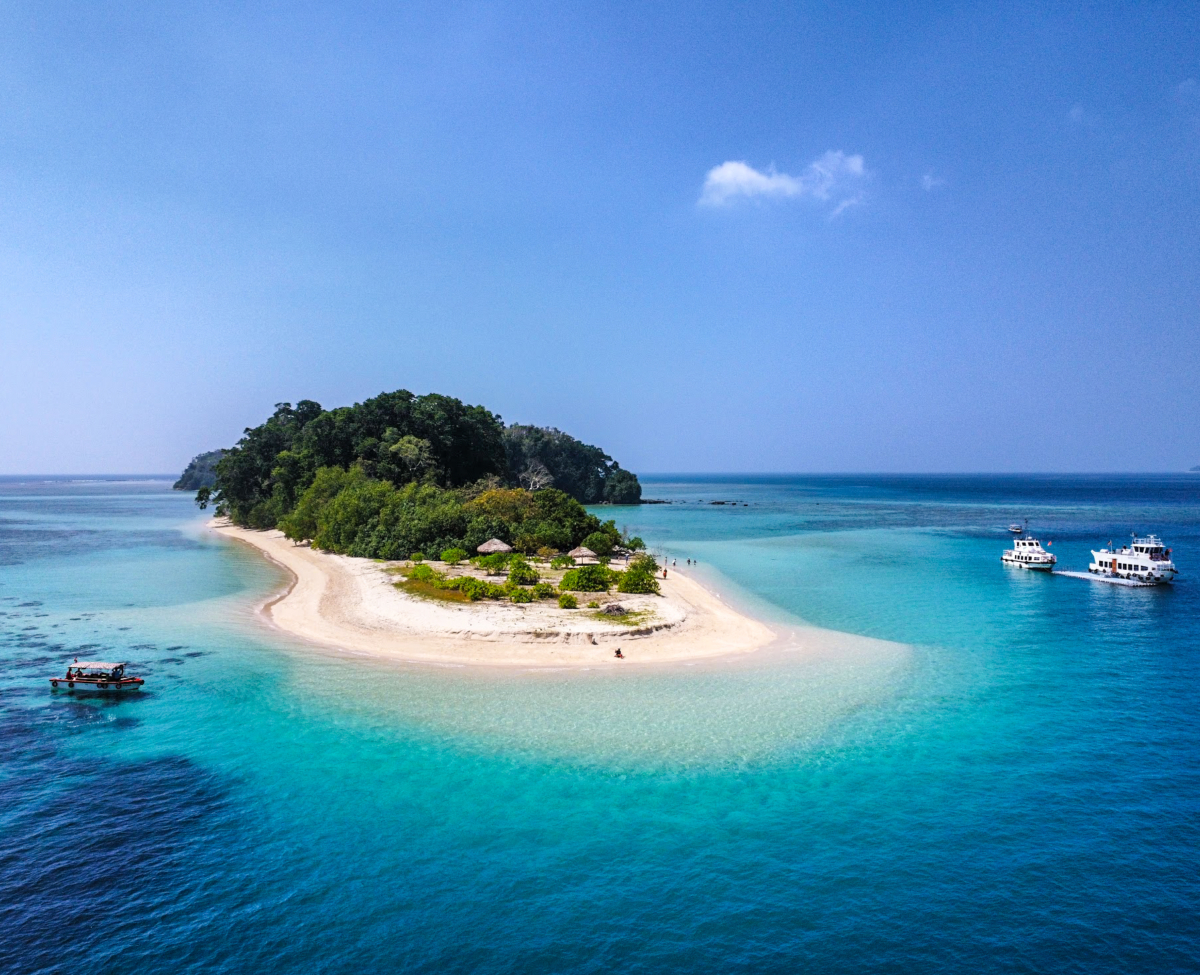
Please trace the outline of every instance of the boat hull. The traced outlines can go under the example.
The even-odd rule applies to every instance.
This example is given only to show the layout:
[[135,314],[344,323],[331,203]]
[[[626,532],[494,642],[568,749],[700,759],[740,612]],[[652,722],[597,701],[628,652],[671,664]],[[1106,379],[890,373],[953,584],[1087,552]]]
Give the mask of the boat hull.
[[1023,562],[1015,559],[1002,557],[1002,562],[1007,565],[1032,571],[1048,572],[1052,572],[1056,562]]
[[1134,571],[1116,571],[1093,564],[1089,568],[1089,573],[1101,580],[1125,581],[1142,585],[1167,585],[1173,583],[1175,573],[1165,573],[1161,575],[1144,574]]
[[95,681],[74,679],[70,680],[63,678],[49,678],[52,691],[76,695],[99,694],[103,695],[126,694],[138,691],[145,682],[142,678],[125,678],[119,681]]

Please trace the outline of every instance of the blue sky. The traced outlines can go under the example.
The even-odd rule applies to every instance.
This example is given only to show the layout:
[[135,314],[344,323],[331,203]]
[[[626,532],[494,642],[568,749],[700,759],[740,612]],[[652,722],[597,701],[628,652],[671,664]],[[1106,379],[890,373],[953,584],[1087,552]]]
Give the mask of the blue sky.
[[443,392],[496,409],[507,421],[558,425],[641,471],[892,471],[1173,470],[1200,462],[1200,4],[1006,5],[598,4],[71,4],[8,2],[0,20],[0,474],[178,470],[195,451],[230,443],[282,400],[342,405],[394,388]]

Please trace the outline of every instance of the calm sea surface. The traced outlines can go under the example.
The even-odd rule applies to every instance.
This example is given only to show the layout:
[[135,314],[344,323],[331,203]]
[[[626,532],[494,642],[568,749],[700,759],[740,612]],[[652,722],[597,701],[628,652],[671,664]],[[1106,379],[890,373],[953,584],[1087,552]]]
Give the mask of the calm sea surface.
[[[690,557],[732,598],[783,624],[796,620],[882,640],[828,655],[785,649],[748,660],[675,668],[500,674],[392,665],[302,648],[255,624],[253,610],[282,580],[254,553],[205,535],[190,498],[157,481],[0,481],[0,971],[25,973],[724,972],[1194,972],[1200,969],[1200,476],[1138,477],[922,477],[644,478],[646,494],[678,503],[606,511],[681,564]],[[1008,522],[1026,518],[1065,568],[1086,569],[1089,548],[1138,530],[1161,534],[1182,570],[1174,588],[1132,589],[1002,568]],[[136,698],[101,703],[51,695],[46,680],[74,657],[133,660],[147,688]]]

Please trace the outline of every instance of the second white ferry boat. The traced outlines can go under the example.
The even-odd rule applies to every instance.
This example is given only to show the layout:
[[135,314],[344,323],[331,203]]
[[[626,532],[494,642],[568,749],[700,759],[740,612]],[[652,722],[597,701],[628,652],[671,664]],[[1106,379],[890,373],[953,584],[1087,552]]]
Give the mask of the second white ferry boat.
[[1026,537],[1015,539],[1013,549],[1005,551],[1002,555],[1002,561],[1008,565],[1013,565],[1036,571],[1051,571],[1056,563],[1056,557],[1041,547],[1040,541],[1035,538]]
[[1089,566],[1089,572],[1103,577],[1129,580],[1143,583],[1156,584],[1172,582],[1178,572],[1170,557],[1171,550],[1164,547],[1160,539],[1154,535],[1139,538],[1134,532],[1131,544],[1118,549],[1110,542],[1108,548],[1092,551],[1093,561]]

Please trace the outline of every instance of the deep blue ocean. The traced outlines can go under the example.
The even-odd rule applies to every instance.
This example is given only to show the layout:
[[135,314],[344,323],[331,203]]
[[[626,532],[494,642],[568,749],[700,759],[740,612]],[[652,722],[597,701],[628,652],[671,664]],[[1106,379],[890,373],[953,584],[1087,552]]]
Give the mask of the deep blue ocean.
[[[688,557],[729,597],[783,625],[796,621],[868,638],[836,652],[781,651],[690,667],[506,672],[386,664],[296,645],[258,623],[254,610],[284,580],[252,551],[204,533],[204,515],[163,480],[0,480],[0,971],[27,973],[723,972],[1195,972],[1200,970],[1200,475],[1130,477],[644,477],[645,495],[676,503],[603,510],[683,566]],[[1134,589],[1004,568],[1008,523],[1025,519],[1066,568],[1086,569],[1090,547],[1154,530],[1172,547],[1181,575],[1173,587]],[[148,682],[139,697],[106,702],[51,695],[46,681],[72,658],[129,659]]]

